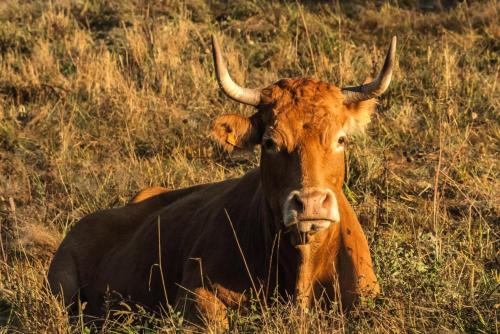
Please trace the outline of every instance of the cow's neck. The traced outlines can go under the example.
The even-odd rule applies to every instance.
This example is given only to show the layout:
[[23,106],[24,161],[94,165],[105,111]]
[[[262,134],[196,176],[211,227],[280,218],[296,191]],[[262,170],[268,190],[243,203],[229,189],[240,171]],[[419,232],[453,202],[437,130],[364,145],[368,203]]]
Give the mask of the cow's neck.
[[309,304],[311,298],[314,281],[313,272],[313,262],[311,246],[310,244],[297,246],[298,256],[296,279],[295,287],[294,292],[294,297],[298,304],[301,309],[305,309]]
[[[318,271],[318,267],[332,268],[335,254],[337,250],[333,250],[330,246],[337,237],[338,233],[333,228],[323,244],[310,244],[293,247],[288,239],[289,235],[284,235],[279,228],[282,224],[274,214],[265,199],[260,176],[260,170],[256,169],[242,177],[240,185],[244,192],[239,192],[239,196],[235,202],[237,209],[229,210],[240,213],[233,220],[243,252],[250,261],[249,265],[255,280],[260,281],[264,286],[266,291],[272,295],[277,287],[281,292],[295,297],[302,307],[306,307],[310,300],[314,283],[322,273]],[[249,202],[245,206],[248,210],[241,210],[241,198],[245,198]],[[324,261],[329,262],[323,266]]]
[[[304,245],[293,247],[288,240],[283,240],[280,246],[279,259],[280,280],[279,284],[284,288],[286,294],[293,295],[301,308],[305,308],[310,303],[316,284],[322,285],[327,282],[331,282],[332,277],[337,269],[338,262],[336,259],[338,254],[340,241],[340,224],[337,224],[327,231],[321,241],[316,240]],[[333,289],[333,286],[326,287]]]
[[[271,213],[263,196],[262,185],[260,181],[260,170],[256,169],[244,175],[240,180],[233,193],[228,194],[227,210],[235,229],[240,246],[255,280],[261,281],[263,284],[266,280],[268,271],[268,263],[272,252],[273,240],[276,230]],[[241,204],[244,199],[245,205]]]

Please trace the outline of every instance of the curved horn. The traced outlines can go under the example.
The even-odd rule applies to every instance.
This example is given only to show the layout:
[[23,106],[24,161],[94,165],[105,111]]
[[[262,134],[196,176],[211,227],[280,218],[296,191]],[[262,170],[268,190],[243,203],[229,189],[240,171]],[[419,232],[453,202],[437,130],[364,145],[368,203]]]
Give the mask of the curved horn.
[[212,35],[213,54],[215,66],[216,76],[220,86],[226,95],[232,99],[238,102],[254,106],[258,106],[261,100],[261,95],[259,90],[246,88],[240,86],[233,81],[229,74],[225,63],[220,52],[220,48],[215,35]]
[[379,96],[387,90],[391,79],[396,48],[396,36],[393,36],[392,40],[381,71],[373,81],[369,83],[354,87],[345,87],[341,89],[344,96],[344,104],[350,104],[370,99]]

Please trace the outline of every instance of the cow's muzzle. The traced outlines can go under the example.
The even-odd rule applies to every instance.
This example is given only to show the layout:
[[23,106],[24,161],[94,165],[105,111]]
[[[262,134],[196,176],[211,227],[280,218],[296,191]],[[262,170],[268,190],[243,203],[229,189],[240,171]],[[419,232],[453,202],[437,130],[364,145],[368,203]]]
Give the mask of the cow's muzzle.
[[286,231],[293,232],[303,235],[311,235],[329,228],[332,224],[340,222],[338,204],[335,194],[329,189],[312,188],[308,188],[301,191],[293,191],[288,195],[283,208],[283,219]]

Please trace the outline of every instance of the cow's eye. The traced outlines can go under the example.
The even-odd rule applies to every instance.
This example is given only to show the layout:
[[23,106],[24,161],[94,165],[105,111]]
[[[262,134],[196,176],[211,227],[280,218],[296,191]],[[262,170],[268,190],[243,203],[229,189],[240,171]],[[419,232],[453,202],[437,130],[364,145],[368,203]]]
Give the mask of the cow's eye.
[[267,138],[263,140],[262,145],[263,149],[269,152],[276,152],[277,150],[277,146],[273,139],[269,138]]
[[338,144],[343,146],[344,145],[347,143],[347,139],[346,136],[341,136],[340,138],[339,136],[338,143]]

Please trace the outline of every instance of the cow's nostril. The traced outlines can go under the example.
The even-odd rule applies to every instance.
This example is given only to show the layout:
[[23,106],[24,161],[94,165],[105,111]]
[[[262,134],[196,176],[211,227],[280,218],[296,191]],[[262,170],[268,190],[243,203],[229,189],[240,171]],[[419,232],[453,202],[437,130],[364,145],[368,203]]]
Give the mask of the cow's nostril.
[[298,194],[296,194],[292,197],[292,201],[293,205],[297,211],[301,212],[304,211],[304,204],[303,202]]

